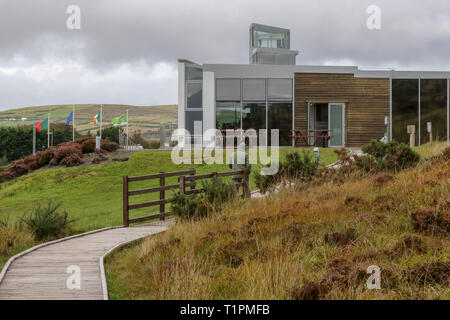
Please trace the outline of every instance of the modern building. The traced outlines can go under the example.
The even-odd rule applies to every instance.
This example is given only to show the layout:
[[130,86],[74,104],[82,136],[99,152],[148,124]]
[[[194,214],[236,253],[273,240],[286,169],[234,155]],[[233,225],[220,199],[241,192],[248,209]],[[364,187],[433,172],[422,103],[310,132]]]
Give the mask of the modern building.
[[[449,140],[449,84],[450,72],[420,71],[371,70],[350,66],[323,66],[295,65],[298,52],[290,49],[290,30],[255,24],[251,24],[249,35],[249,64],[198,64],[182,59],[178,60],[179,78],[178,126],[194,133],[194,121],[202,120],[204,132],[209,129],[280,129],[280,145],[291,146],[295,144],[304,145],[324,142],[318,135],[327,135],[331,137],[326,143],[331,147],[359,147],[374,139],[388,138],[407,143],[410,137],[407,131],[407,125],[416,125],[416,145],[428,142],[427,122],[432,122],[433,139]],[[301,135],[301,140],[292,137]]]

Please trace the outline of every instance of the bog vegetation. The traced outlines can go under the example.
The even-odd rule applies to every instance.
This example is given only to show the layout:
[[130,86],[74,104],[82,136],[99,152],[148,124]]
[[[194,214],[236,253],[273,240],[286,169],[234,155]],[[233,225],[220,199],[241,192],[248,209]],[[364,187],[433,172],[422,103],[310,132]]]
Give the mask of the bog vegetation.
[[[450,299],[450,146],[423,160],[407,146],[399,144],[379,145],[374,142],[365,148],[367,155],[350,160],[350,155],[342,150],[338,150],[341,167],[337,169],[318,167],[311,176],[304,171],[305,163],[311,163],[305,155],[287,157],[298,171],[285,170],[291,182],[269,197],[244,201],[223,199],[223,208],[203,217],[189,216],[163,234],[150,237],[138,244],[117,252],[108,259],[106,266],[110,297],[124,299]],[[381,290],[369,290],[366,285],[367,269],[371,264],[381,267]]]

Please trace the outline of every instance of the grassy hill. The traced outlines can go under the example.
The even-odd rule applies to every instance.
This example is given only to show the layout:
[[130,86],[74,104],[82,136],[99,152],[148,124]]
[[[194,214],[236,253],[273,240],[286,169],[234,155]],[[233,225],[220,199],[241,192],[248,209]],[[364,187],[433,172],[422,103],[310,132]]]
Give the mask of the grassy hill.
[[[417,299],[450,299],[450,244],[448,240],[450,193],[450,162],[442,158],[438,160],[423,161],[415,167],[396,174],[382,174],[346,178],[298,189],[293,189],[265,198],[235,203],[219,214],[197,221],[179,223],[165,233],[149,237],[142,242],[121,250],[108,258],[106,266],[110,298],[117,299]],[[381,290],[367,290],[366,283],[369,276],[366,271],[371,264],[381,267]],[[413,219],[413,215],[432,218],[436,212],[442,213],[444,221],[438,224],[432,219]],[[436,151],[434,145],[420,151],[428,156]],[[444,230],[444,233],[434,232],[429,230]]]
[[[159,106],[140,106],[118,105],[105,104],[103,107],[103,126],[109,126],[112,118],[119,116],[129,110],[129,129],[131,133],[140,129],[146,139],[159,138],[159,123],[177,122],[177,105]],[[49,111],[51,114],[51,121],[64,123],[66,118],[72,110],[72,105],[56,105],[52,106],[41,106],[7,110],[5,111],[0,111],[0,126],[15,126],[34,123],[33,119],[40,121],[47,117]],[[100,111],[100,105],[94,104],[86,104],[84,105],[75,105],[76,123],[76,130],[82,133],[89,131],[96,132],[100,127],[93,124],[93,117]],[[21,118],[28,119],[22,122]]]
[[[47,200],[51,200],[62,203],[62,208],[68,211],[70,218],[76,219],[73,224],[74,232],[84,231],[122,224],[122,175],[134,176],[162,172],[170,172],[195,168],[199,174],[203,173],[229,171],[227,164],[205,165],[207,164],[179,165],[173,164],[170,151],[152,151],[134,152],[120,151],[131,158],[126,162],[112,162],[94,165],[86,165],[70,168],[61,167],[57,168],[42,169],[8,182],[0,183],[0,267],[11,256],[35,244],[30,235],[26,232],[17,233],[16,230],[3,231],[7,233],[2,235],[2,221],[8,221],[10,226],[14,226],[24,214],[29,214],[37,204],[45,205]],[[325,164],[333,163],[337,158],[332,149],[321,149],[321,161]],[[137,203],[160,199],[157,193],[133,197],[133,202]],[[158,186],[159,180],[132,183],[132,188],[137,189]],[[152,212],[156,213],[157,207],[133,210],[132,217],[145,216]],[[14,242],[13,246],[2,249],[2,245],[10,241]],[[176,178],[168,178],[166,184],[176,184]],[[282,149],[280,152],[282,156],[293,149]],[[250,185],[255,189],[253,180]]]

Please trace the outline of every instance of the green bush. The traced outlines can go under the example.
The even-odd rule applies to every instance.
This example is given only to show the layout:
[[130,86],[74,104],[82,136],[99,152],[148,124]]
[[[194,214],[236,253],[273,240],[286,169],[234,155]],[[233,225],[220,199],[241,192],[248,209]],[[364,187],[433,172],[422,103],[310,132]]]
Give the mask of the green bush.
[[208,215],[208,207],[205,203],[203,195],[201,195],[194,197],[177,193],[174,193],[170,200],[172,207],[172,213],[176,216],[184,220],[198,219],[204,217]]
[[61,211],[60,209],[61,203],[53,203],[52,201],[48,201],[46,206],[42,206],[39,204],[35,207],[29,215],[22,217],[22,223],[29,228],[33,235],[37,240],[50,239],[60,238],[68,233],[70,224],[75,220],[69,220],[68,214],[65,210]]
[[397,171],[416,165],[420,159],[420,156],[406,144],[393,141],[385,143],[379,141],[373,140],[370,143],[362,148],[363,151],[366,155],[363,157],[372,157],[375,159],[377,168],[380,170],[392,170]]
[[202,218],[223,209],[225,205],[237,197],[233,183],[228,183],[217,177],[213,177],[210,181],[202,181],[201,193],[196,196],[183,195],[178,193],[174,193],[170,200],[171,202],[173,214],[185,220]]
[[[11,127],[0,127],[0,149],[3,154],[1,155],[6,157],[9,162],[19,159],[21,159],[30,154],[32,154],[33,148],[33,127],[30,125],[27,126]],[[60,143],[72,140],[72,127],[61,124],[51,123],[51,130],[54,132],[53,141],[56,145]],[[47,131],[43,131],[41,132],[36,132],[36,147],[37,151],[47,150]],[[77,132],[75,136],[80,136]]]
[[274,175],[263,175],[257,170],[254,175],[256,184],[262,192],[266,192],[271,187],[284,180],[303,182],[306,181],[310,181],[317,172],[318,166],[318,162],[314,161],[314,158],[312,154],[309,150],[303,150],[301,155],[296,151],[286,154],[286,160],[279,163],[279,171]]
[[[122,131],[122,128],[118,126],[112,126],[110,127],[109,127],[102,129],[102,138],[108,140],[112,142],[119,143],[119,132]],[[99,135],[99,131],[98,134],[96,135]]]

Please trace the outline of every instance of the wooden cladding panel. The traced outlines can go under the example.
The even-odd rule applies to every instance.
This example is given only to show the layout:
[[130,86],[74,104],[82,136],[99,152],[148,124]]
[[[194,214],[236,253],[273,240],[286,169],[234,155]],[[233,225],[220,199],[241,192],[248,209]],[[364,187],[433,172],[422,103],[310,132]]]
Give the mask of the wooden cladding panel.
[[307,107],[307,102],[344,102],[346,105],[346,145],[350,147],[358,147],[367,143],[372,139],[378,139],[382,138],[386,130],[384,123],[384,117],[389,116],[390,94],[389,83],[389,78],[355,78],[353,74],[325,74],[303,73],[295,73],[295,128],[306,130],[308,126],[307,119],[308,112]]

